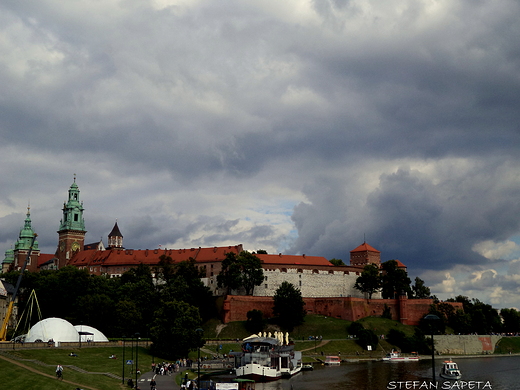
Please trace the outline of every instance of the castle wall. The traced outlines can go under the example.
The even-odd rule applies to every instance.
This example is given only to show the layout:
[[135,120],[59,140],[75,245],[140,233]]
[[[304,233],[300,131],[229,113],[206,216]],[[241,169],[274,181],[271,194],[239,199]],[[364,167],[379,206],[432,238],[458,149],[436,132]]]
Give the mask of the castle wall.
[[[404,324],[411,325],[418,325],[419,321],[427,314],[430,306],[434,301],[431,299],[371,299],[371,300],[353,297],[341,297],[331,298],[319,297],[313,298],[303,298],[307,312],[346,320],[353,321],[369,316],[381,316],[386,306],[389,307],[393,320],[401,320]],[[271,297],[232,296],[227,296],[224,302],[223,311],[223,323],[234,321],[245,321],[247,318],[247,311],[255,309],[260,310],[264,313],[264,318],[271,318],[273,315],[272,309],[273,301]],[[406,318],[402,317],[401,313],[405,308]]]
[[[283,282],[286,281],[292,284],[301,291],[302,296],[311,298],[326,297],[351,297],[364,298],[363,293],[354,288],[355,283],[360,274],[360,270],[352,267],[330,267],[324,270],[317,267],[305,267],[297,268],[293,267],[294,268],[284,267],[264,269],[264,282],[259,286],[255,286],[253,295],[256,297],[272,297]],[[203,283],[210,288],[214,295],[220,295],[225,293],[225,289],[218,289],[216,277],[215,273],[213,276],[207,277],[202,279]],[[380,293],[376,293],[372,297],[380,298]]]

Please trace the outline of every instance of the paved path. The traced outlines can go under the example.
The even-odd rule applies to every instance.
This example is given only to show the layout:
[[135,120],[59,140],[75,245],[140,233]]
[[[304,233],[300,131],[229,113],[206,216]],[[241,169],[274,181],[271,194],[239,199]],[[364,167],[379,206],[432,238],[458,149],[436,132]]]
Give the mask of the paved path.
[[150,390],[150,382],[152,378],[155,378],[156,384],[156,390],[177,390],[181,388],[175,383],[175,378],[180,372],[174,372],[171,376],[167,375],[157,375],[151,371],[142,374],[138,381],[138,387],[142,390]]

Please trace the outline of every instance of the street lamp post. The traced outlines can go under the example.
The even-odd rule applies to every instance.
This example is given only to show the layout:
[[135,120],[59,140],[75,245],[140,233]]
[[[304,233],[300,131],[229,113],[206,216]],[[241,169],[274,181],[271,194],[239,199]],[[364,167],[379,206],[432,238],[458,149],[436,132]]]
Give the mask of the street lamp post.
[[424,317],[425,320],[429,321],[430,325],[431,334],[432,346],[432,383],[436,383],[435,369],[434,352],[434,338],[433,336],[434,332],[433,321],[441,320],[440,319],[437,315],[431,314],[429,314]]
[[136,341],[136,356],[135,375],[135,386],[137,390],[138,376],[138,347],[140,333],[135,333]]
[[[197,382],[197,386],[198,390],[200,390],[201,386],[200,385],[200,367],[201,363],[200,358],[200,341],[202,340],[199,340],[198,353],[198,358],[197,362],[198,368]],[[203,332],[203,329],[201,328],[197,328],[196,330],[197,334],[201,336]]]
[[122,338],[123,344],[122,361],[122,384],[124,384],[125,370],[125,337],[123,334]]

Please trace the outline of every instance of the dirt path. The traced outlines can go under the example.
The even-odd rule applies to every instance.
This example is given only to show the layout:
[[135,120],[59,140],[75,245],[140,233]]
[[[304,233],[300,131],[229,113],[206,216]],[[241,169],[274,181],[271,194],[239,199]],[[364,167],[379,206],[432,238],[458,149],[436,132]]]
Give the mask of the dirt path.
[[315,346],[317,347],[313,347],[301,350],[301,352],[309,351],[327,344],[331,340],[323,340],[317,345]]
[[[10,359],[0,354],[0,358],[11,363],[28,370],[34,373],[50,378],[54,380],[57,380],[54,375],[52,375],[46,374],[33,368],[26,365],[15,360]],[[98,390],[97,388],[86,386],[82,384],[77,383],[66,380],[63,379],[62,381],[70,384],[75,386],[76,387],[93,390]]]

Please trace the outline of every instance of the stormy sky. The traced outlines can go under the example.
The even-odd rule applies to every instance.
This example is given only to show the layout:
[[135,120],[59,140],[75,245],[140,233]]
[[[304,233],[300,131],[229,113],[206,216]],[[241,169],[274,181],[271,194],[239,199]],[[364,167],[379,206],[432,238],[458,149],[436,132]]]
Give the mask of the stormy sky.
[[382,260],[399,259],[407,265],[412,279],[419,275],[440,299],[466,294],[498,307],[520,307],[520,22],[520,5],[517,1],[443,0],[297,0],[275,1],[135,0],[107,1],[3,0],[0,5],[0,254],[13,247],[23,223],[28,203],[42,253],[54,253],[62,207],[75,173],[85,208],[86,242],[105,241],[117,218],[127,249],[182,248],[243,244],[245,249],[349,259],[349,251],[366,241],[382,252]]

